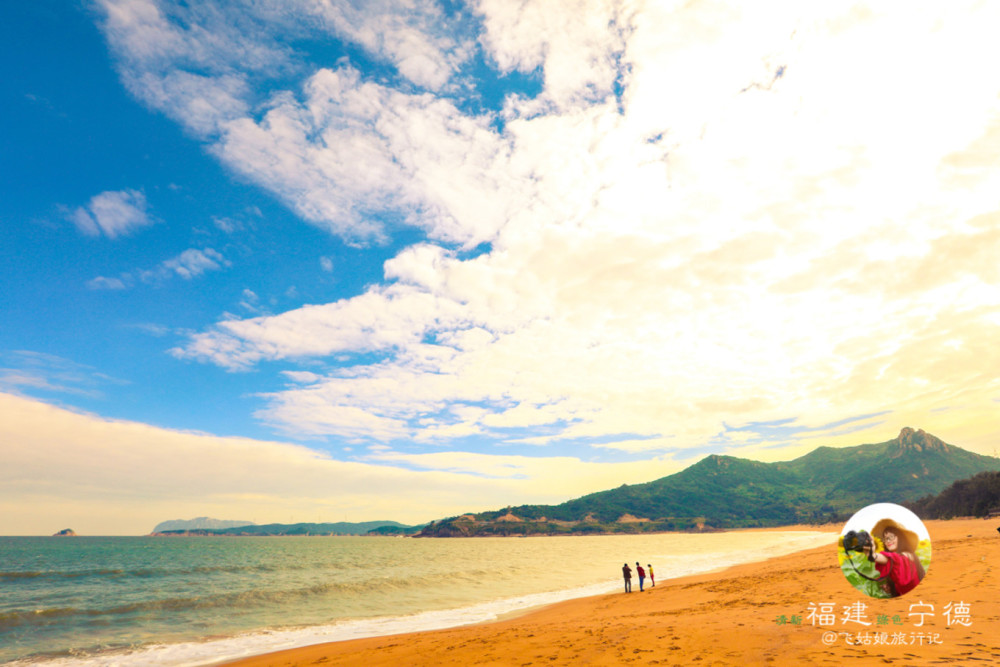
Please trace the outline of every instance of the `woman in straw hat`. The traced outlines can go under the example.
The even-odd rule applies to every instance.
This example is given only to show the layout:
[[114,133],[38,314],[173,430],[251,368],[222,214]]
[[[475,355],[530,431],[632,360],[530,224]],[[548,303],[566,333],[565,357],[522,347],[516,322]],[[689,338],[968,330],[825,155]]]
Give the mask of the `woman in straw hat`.
[[924,569],[916,554],[919,539],[916,533],[907,529],[893,519],[885,518],[876,523],[870,534],[880,538],[885,546],[884,550],[873,554],[870,546],[863,547],[866,553],[875,566],[881,576],[886,577],[883,586],[892,597],[905,594],[917,586],[925,575]]

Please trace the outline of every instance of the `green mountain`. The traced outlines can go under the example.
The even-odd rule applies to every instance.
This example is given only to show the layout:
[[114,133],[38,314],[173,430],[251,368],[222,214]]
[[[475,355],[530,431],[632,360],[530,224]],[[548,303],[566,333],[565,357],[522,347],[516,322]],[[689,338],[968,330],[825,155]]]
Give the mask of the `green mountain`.
[[702,530],[842,521],[864,506],[876,502],[904,503],[939,492],[953,482],[983,471],[1000,470],[1000,459],[976,454],[945,443],[935,436],[906,427],[891,441],[846,448],[821,447],[791,462],[763,463],[730,456],[711,455],[679,473],[644,484],[630,485],[588,495],[557,505],[526,505],[431,522],[418,536],[457,536],[546,534],[627,533],[672,530]]
[[983,518],[1000,516],[1000,472],[983,472],[966,479],[957,481],[936,496],[928,495],[906,506],[923,518],[936,519],[945,519],[970,516]]
[[334,523],[314,523],[247,525],[227,528],[207,529],[185,529],[157,531],[151,534],[157,536],[324,536],[347,535],[389,535],[412,534],[418,532],[422,526],[408,526],[392,521],[370,521],[357,523],[340,522]]

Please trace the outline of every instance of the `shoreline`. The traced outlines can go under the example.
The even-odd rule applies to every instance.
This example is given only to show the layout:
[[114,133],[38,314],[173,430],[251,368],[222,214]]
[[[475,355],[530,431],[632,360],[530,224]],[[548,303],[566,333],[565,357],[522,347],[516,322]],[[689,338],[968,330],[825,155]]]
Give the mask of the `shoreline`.
[[[289,638],[289,646],[249,652],[242,656],[231,655],[214,660],[205,660],[193,663],[201,666],[240,665],[245,661],[262,660],[259,664],[268,665],[271,656],[324,645],[369,640],[378,640],[465,628],[488,627],[494,624],[521,618],[563,604],[613,595],[622,586],[617,578],[611,580],[541,593],[533,593],[479,603],[459,608],[422,612],[415,615],[344,621],[329,625],[302,629],[302,635],[333,635],[328,639],[315,639],[301,642],[296,638]],[[811,540],[814,545],[818,539],[834,543],[836,531],[832,526],[822,531],[816,526],[795,526],[714,531],[718,533],[778,532],[791,533],[789,539],[796,544]],[[745,560],[715,560],[715,553],[709,567],[684,576],[695,576],[721,572],[735,566],[768,560],[771,555],[760,555],[760,547],[745,554],[756,554]],[[799,551],[810,550],[813,546],[798,546]],[[638,592],[638,582],[634,579],[633,585]],[[283,635],[285,631],[278,631],[274,635]],[[669,533],[680,536],[688,533]],[[380,626],[372,632],[372,625]],[[413,628],[414,624],[424,627]]]
[[[231,667],[334,665],[375,665],[564,664],[593,663],[684,664],[705,659],[705,664],[727,664],[757,655],[760,663],[806,660],[820,664],[841,664],[844,658],[861,657],[890,664],[957,664],[972,659],[1000,661],[1000,602],[993,600],[1000,576],[993,568],[1000,550],[1000,538],[994,523],[980,518],[924,522],[931,534],[933,553],[926,579],[909,596],[877,601],[851,588],[840,573],[833,546],[815,548],[674,579],[660,579],[659,585],[634,594],[614,593],[572,599],[514,612],[511,616],[471,625],[317,644],[217,663]],[[862,624],[863,617],[841,621],[841,609],[859,604],[867,610],[868,625]],[[953,624],[947,612],[955,605],[967,605],[967,617],[958,616]],[[800,526],[746,530],[821,530],[827,526]],[[818,614],[829,603],[834,614]],[[922,614],[913,615],[913,605],[921,605]],[[872,641],[863,645],[864,634]]]
[[[454,609],[402,617],[382,617],[374,620],[384,625],[376,634],[363,627],[353,632],[354,620],[316,628],[322,634],[335,635],[329,639],[255,652],[238,657],[232,655],[214,660],[197,662],[203,666],[258,664],[268,666],[270,657],[326,645],[370,640],[375,641],[407,636],[468,628],[484,627],[524,618],[562,605],[584,600],[594,600],[617,594],[622,585],[619,577],[600,584],[591,584],[545,593],[531,594]],[[788,526],[747,528],[711,532],[735,534],[774,532],[788,533],[795,554],[813,550],[817,539],[834,544],[839,526],[827,525],[794,525]],[[764,554],[759,547],[742,553],[748,558],[742,560],[713,558],[707,569],[687,568],[689,572],[666,580],[662,572],[658,578],[661,587],[672,581],[686,580],[691,577],[712,576],[740,566],[750,566],[769,561],[775,557],[769,552]],[[438,617],[438,619],[417,624],[425,626],[416,629],[406,628],[407,623],[422,617]],[[468,612],[479,620],[462,620]],[[638,593],[638,580],[633,576],[633,589]],[[684,532],[671,532],[664,535],[688,535]],[[357,625],[369,625],[370,621],[359,621]],[[511,608],[505,611],[497,611],[498,606]],[[451,616],[448,620],[441,621],[440,616]],[[651,589],[647,579],[646,592]]]

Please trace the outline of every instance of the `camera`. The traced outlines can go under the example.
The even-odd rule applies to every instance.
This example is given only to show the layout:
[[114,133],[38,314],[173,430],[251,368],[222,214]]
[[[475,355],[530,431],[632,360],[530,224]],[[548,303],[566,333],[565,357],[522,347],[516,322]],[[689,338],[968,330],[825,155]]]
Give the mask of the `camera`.
[[855,551],[862,552],[866,546],[873,546],[873,541],[870,535],[865,530],[855,531],[851,530],[846,533],[843,538],[843,547],[846,552]]

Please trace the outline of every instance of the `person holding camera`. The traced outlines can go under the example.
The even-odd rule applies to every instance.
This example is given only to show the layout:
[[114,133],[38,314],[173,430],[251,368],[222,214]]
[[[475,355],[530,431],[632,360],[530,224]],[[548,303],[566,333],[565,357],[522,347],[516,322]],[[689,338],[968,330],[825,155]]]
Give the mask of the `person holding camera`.
[[903,595],[917,586],[925,575],[924,569],[915,552],[919,541],[916,533],[908,530],[892,519],[881,519],[873,529],[871,534],[880,537],[884,545],[884,550],[875,553],[872,543],[865,544],[862,549],[870,561],[874,562],[876,568],[883,579],[882,586],[893,597]]

